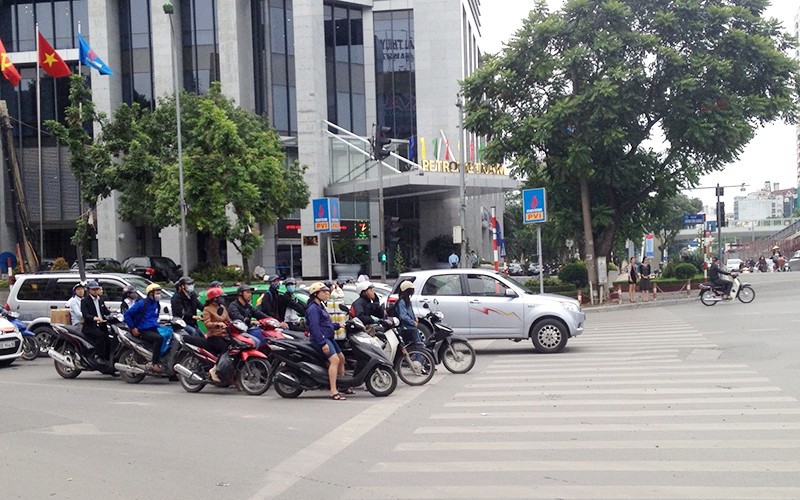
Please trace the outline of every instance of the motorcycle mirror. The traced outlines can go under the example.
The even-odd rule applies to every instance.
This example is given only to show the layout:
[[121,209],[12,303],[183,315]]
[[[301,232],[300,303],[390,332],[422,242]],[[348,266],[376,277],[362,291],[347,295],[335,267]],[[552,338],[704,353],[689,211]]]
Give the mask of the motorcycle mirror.
[[426,302],[424,302],[422,306],[425,309],[430,309],[430,307],[428,303]]
[[349,309],[345,304],[341,303],[338,306],[340,310],[346,313],[349,313]]

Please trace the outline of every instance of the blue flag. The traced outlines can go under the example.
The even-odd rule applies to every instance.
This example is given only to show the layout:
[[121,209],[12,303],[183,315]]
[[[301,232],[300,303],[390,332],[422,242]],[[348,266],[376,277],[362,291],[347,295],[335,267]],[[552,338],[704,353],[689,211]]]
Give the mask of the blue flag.
[[79,44],[79,54],[80,62],[85,65],[93,68],[99,71],[101,75],[108,75],[113,76],[113,72],[97,55],[83,38],[80,32],[77,36]]
[[412,135],[409,139],[409,159],[414,162],[416,162],[416,140],[415,136]]

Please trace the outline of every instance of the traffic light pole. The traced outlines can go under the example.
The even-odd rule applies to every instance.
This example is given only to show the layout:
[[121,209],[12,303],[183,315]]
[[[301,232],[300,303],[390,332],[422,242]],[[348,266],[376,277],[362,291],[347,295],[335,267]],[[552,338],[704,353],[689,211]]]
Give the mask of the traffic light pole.
[[720,214],[721,205],[720,204],[720,198],[723,193],[723,188],[718,184],[716,185],[717,209],[717,233],[718,257],[722,262],[722,248],[723,246],[721,236],[721,229],[722,223],[725,219],[725,213]]

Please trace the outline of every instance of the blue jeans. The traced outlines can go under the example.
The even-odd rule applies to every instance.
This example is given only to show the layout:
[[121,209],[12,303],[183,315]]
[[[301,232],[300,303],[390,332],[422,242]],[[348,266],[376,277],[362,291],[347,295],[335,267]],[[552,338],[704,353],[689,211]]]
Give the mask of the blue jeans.
[[199,329],[190,325],[187,324],[184,329],[189,336],[198,337],[203,336]]
[[251,327],[246,334],[242,335],[252,338],[255,343],[255,349],[259,349],[264,342],[263,336],[259,327]]

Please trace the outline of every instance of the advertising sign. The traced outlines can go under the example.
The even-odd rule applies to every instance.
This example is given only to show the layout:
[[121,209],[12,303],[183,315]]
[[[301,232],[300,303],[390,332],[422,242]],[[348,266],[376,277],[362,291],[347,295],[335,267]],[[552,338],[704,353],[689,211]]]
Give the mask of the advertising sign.
[[340,218],[339,203],[338,198],[322,198],[312,200],[312,208],[314,216],[314,232],[339,232],[341,228]]
[[527,224],[547,222],[546,203],[546,195],[545,188],[524,189],[522,193],[523,219],[523,223]]
[[704,224],[705,220],[705,214],[683,214],[683,224],[686,226],[690,226]]

